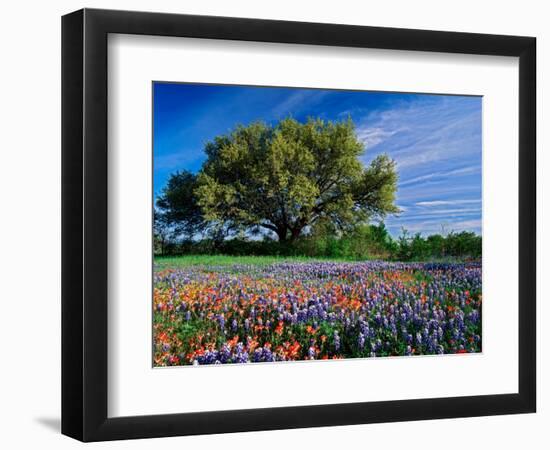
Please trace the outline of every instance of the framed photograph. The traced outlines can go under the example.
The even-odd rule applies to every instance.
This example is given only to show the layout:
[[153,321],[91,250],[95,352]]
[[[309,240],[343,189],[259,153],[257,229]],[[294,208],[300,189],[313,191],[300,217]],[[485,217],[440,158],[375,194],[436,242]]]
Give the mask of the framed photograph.
[[535,412],[536,398],[536,241],[536,112],[536,38],[309,23],[84,9],[62,17],[62,433],[83,441],[94,441]]

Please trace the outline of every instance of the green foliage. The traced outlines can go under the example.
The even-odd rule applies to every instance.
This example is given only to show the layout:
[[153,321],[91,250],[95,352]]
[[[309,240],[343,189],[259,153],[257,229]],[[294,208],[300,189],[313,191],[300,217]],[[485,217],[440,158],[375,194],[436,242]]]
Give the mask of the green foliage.
[[166,186],[157,200],[154,215],[155,236],[160,240],[169,235],[191,237],[196,233],[204,228],[206,224],[194,193],[197,186],[197,177],[193,174],[187,171],[178,171],[170,176]]
[[418,261],[438,259],[479,259],[482,255],[482,238],[474,233],[465,231],[458,233],[451,232],[446,237],[439,234],[431,235],[424,239],[419,232],[410,238],[407,231],[403,229],[402,234],[399,236],[393,258],[402,261]]
[[245,238],[226,239],[222,241],[207,239],[196,241],[184,241],[178,244],[170,243],[164,253],[156,252],[156,254],[189,255],[185,258],[218,258],[245,257],[260,258],[303,258],[349,260],[363,260],[374,259],[404,261],[478,260],[482,254],[482,237],[471,232],[451,233],[446,236],[438,235],[431,235],[425,238],[418,233],[411,236],[405,229],[397,239],[393,239],[383,223],[378,225],[361,225],[340,235],[332,233],[329,227],[315,227],[310,233],[292,242],[282,242],[270,239],[252,240]]
[[[481,236],[466,232],[424,237],[418,233],[411,236],[405,229],[397,239],[392,238],[381,221],[386,215],[400,212],[395,203],[398,177],[394,161],[385,155],[379,155],[366,167],[360,160],[364,153],[364,146],[357,138],[352,120],[334,122],[311,118],[303,124],[289,117],[272,126],[258,121],[248,126],[240,126],[228,134],[217,137],[205,147],[207,158],[198,175],[183,170],[172,174],[157,201],[154,213],[154,255],[176,255],[180,254],[332,258],[351,260],[379,259],[408,261],[481,258]],[[274,232],[279,240],[271,239]]]
[[206,220],[233,230],[261,228],[276,233],[280,242],[295,241],[310,227],[321,221],[329,221],[341,231],[374,218],[399,211],[394,204],[397,180],[394,162],[385,155],[378,156],[366,169],[358,158],[364,153],[363,144],[358,140],[352,120],[330,123],[319,119],[309,119],[305,124],[289,118],[272,126],[259,122],[246,127],[240,126],[228,135],[218,137],[206,145],[207,160],[198,176],[198,185],[194,193]]
[[[239,256],[223,254],[219,255],[199,254],[186,254],[177,256],[159,256],[155,257],[155,263],[159,268],[176,267],[197,266],[195,265],[210,266],[245,265],[269,265],[274,263],[287,262],[306,262],[325,261],[330,259],[328,258],[313,258],[302,256],[252,256],[254,255]],[[348,261],[344,258],[338,259],[330,258],[331,261]]]

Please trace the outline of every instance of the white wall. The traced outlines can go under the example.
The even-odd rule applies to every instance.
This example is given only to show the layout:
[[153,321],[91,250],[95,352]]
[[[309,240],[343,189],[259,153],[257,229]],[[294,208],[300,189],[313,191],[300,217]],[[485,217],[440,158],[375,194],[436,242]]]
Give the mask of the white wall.
[[84,3],[72,1],[41,2],[33,1],[4,2],[0,18],[1,48],[0,92],[1,156],[0,172],[2,215],[0,222],[1,275],[0,358],[0,442],[4,448],[31,448],[39,445],[52,448],[74,448],[81,444],[59,434],[60,394],[60,15],[84,7],[149,10],[186,13],[312,21],[536,36],[538,40],[539,255],[539,412],[535,415],[510,416],[253,433],[97,444],[94,448],[150,448],[153,444],[171,448],[196,445],[202,448],[294,448],[299,445],[313,448],[376,447],[416,449],[518,448],[547,448],[549,444],[550,394],[542,379],[550,374],[548,350],[550,333],[541,320],[550,309],[545,302],[550,286],[544,276],[549,267],[550,238],[542,235],[543,228],[549,229],[548,208],[543,208],[543,198],[549,198],[550,182],[542,180],[543,171],[550,171],[550,156],[541,150],[550,137],[543,110],[549,103],[550,37],[545,2],[526,0],[520,2],[464,0],[460,2],[416,1],[359,2],[351,0],[302,2],[281,0],[275,2],[206,0],[200,2],[125,0],[100,1],[90,0]]

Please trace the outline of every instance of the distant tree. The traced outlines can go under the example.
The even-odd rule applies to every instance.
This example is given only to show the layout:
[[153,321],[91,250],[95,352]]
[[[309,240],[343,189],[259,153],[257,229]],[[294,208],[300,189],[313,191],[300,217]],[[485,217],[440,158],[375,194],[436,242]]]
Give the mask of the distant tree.
[[[292,119],[285,119],[273,126],[258,122],[245,127],[241,125],[227,135],[217,137],[205,147],[207,159],[197,178],[197,187],[193,190],[198,205],[209,223],[223,224],[234,230],[261,228],[276,233],[280,242],[295,241],[302,233],[320,221],[329,221],[341,231],[374,218],[400,212],[394,203],[398,177],[394,161],[385,155],[378,156],[366,168],[360,160],[365,148],[357,137],[352,121],[334,122],[310,119],[305,124]],[[171,189],[169,185],[164,195],[167,197]],[[186,209],[183,216],[188,217]]]
[[391,236],[384,223],[385,222],[381,222],[377,225],[373,224],[370,225],[371,234],[374,241],[376,243],[382,248],[389,251],[392,249],[393,240]]
[[377,224],[361,224],[355,227],[352,231],[345,234],[343,238],[349,242],[349,256],[357,259],[374,258],[386,258],[391,254],[393,241],[383,222]]
[[416,233],[410,241],[410,255],[411,259],[418,260],[424,260],[429,256],[430,250],[426,240],[422,237],[421,233]]
[[482,251],[482,242],[481,237],[472,232],[464,231],[457,233],[450,233],[445,240],[450,253],[454,256],[469,256],[475,258],[481,257]]
[[171,175],[165,187],[158,198],[156,204],[156,210],[155,219],[159,227],[169,228],[174,236],[178,236],[186,238],[190,238],[204,227],[204,221],[203,216],[195,195],[195,190],[197,187],[197,176],[187,171],[179,171]]
[[171,241],[171,233],[169,227],[161,214],[155,209],[153,213],[154,215],[153,231],[154,247],[154,253],[156,254],[165,255],[167,248]]
[[397,239],[397,248],[396,255],[399,260],[406,261],[410,260],[412,255],[411,250],[411,241],[408,230],[403,227],[401,229],[401,233]]
[[433,234],[426,238],[427,242],[430,252],[431,256],[438,257],[446,257],[446,238],[440,234]]

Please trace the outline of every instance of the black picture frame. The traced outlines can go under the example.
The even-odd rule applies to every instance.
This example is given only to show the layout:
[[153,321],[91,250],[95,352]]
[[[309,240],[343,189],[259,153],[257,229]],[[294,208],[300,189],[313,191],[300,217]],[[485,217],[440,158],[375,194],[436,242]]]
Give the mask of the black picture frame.
[[[528,37],[446,32],[234,18],[84,9],[62,17],[62,433],[83,441],[91,441],[341,425],[536,412],[536,81],[536,38]],[[107,37],[109,33],[183,37],[402,50],[512,56],[519,57],[519,292],[519,386],[518,393],[508,394],[306,406],[108,418],[107,413],[108,388],[107,359],[107,193]]]

